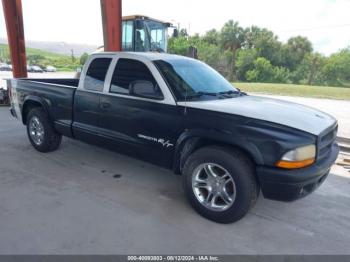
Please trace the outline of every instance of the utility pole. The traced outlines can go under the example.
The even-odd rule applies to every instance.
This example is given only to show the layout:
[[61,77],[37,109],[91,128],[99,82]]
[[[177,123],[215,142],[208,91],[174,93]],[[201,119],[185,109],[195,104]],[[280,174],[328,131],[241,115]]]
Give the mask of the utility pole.
[[101,0],[102,23],[103,27],[104,47],[105,51],[121,51],[122,47],[121,38],[122,40],[122,0]]
[[9,44],[11,61],[13,68],[13,77],[16,78],[27,77],[27,66],[25,44],[24,31],[23,20],[22,5],[21,0],[2,0],[2,2],[7,31],[8,40]]

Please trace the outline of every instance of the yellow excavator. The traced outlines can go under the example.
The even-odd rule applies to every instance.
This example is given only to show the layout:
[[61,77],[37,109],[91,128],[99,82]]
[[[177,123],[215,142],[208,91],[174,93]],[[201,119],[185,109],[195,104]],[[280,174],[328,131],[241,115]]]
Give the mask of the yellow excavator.
[[[174,27],[171,23],[141,15],[134,15],[130,16],[124,16],[122,19],[122,51],[145,52],[167,52],[167,48],[169,33],[169,29],[173,29],[172,36],[177,37],[178,33],[178,29]],[[96,51],[102,51],[105,49],[101,47]]]

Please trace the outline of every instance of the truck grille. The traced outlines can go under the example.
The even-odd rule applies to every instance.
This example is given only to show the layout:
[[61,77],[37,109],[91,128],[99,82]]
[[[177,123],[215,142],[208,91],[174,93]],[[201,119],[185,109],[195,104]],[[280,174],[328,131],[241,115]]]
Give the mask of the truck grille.
[[331,152],[332,146],[337,137],[338,125],[336,125],[326,130],[319,136],[318,141],[318,154],[317,159],[320,160],[321,160],[328,157]]

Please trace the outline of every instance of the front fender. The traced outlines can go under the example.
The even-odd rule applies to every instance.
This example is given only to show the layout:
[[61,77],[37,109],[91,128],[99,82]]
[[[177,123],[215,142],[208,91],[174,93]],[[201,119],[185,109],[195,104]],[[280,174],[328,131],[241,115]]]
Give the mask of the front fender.
[[232,146],[239,148],[245,152],[253,159],[256,164],[260,165],[264,165],[264,160],[261,153],[257,147],[250,141],[245,137],[241,135],[231,133],[226,131],[222,131],[213,129],[212,130],[198,129],[190,129],[192,130],[187,130],[182,133],[177,141],[175,150],[174,159],[174,169],[176,173],[179,173],[184,162],[188,155],[195,149],[203,143],[203,141],[209,141],[212,143],[216,143],[225,145]]

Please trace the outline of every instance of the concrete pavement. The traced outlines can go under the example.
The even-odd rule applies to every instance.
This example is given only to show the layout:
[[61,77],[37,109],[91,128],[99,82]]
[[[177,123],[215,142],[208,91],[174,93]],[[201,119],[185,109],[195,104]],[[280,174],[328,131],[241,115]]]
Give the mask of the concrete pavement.
[[181,187],[181,177],[173,175],[170,171],[107,150],[65,138],[59,151],[47,154],[38,153],[29,144],[24,127],[20,123],[9,116],[7,108],[0,107],[0,254],[189,254],[341,254],[350,254],[350,175],[339,167],[334,167],[330,176],[318,190],[307,198],[291,203],[283,203],[266,200],[261,197],[252,211],[243,219],[235,224],[225,225],[215,224],[197,215],[186,202]]

